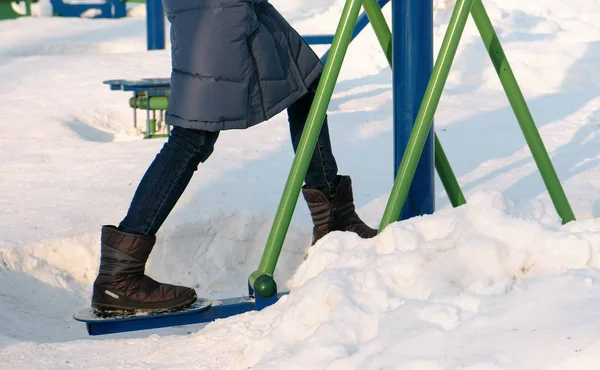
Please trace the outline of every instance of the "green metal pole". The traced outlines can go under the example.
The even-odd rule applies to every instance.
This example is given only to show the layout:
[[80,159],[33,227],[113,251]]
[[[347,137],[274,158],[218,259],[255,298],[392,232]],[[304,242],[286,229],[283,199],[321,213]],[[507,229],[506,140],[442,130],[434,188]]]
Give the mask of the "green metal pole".
[[412,132],[410,137],[389,199],[379,228],[379,232],[392,223],[399,219],[401,211],[403,207],[422,152],[438,105],[454,58],[474,0],[458,0],[454,10],[428,85]]
[[390,69],[393,65],[392,55],[392,34],[377,0],[363,0],[363,7],[371,24],[375,34],[387,59]]
[[340,19],[332,45],[329,56],[319,83],[314,100],[309,113],[283,193],[266,245],[258,270],[251,274],[249,281],[250,286],[254,287],[255,280],[262,275],[272,275],[282,248],[309,164],[331,99],[340,70],[354,30],[363,0],[347,0]]
[[435,140],[435,167],[437,171],[446,192],[453,207],[457,207],[466,204],[466,200],[445,153],[436,133]]
[[26,16],[31,16],[32,14],[31,4],[31,0],[25,0]]
[[558,213],[562,219],[563,224],[573,221],[575,217],[551,161],[528,107],[491,22],[481,0],[475,0],[471,12],[473,18],[499,77],[525,138],[551,198]]
[[129,104],[131,108],[145,109],[156,110],[166,110],[168,107],[168,96],[154,96],[150,97],[142,96],[135,98],[133,97],[129,99]]
[[[453,207],[457,207],[466,203],[464,195],[442,147],[437,134],[435,134],[435,165],[436,169],[448,196]],[[392,34],[383,15],[383,13],[376,0],[363,0],[363,6],[373,28],[377,38],[385,54],[391,69],[393,68],[392,57]]]
[[150,119],[149,122],[149,126],[150,130],[149,135],[152,136],[156,133],[156,119]]

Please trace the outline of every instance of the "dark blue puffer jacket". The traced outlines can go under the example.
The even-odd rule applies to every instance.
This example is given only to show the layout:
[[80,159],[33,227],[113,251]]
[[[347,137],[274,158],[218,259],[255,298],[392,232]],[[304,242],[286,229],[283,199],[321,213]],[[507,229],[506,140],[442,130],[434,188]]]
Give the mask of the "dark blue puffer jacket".
[[166,124],[210,131],[233,129],[244,129],[269,119],[286,108],[307,92],[307,88],[320,76],[323,68],[320,59],[289,24],[267,0],[163,0],[163,4],[171,25],[172,68],[169,104],[166,114]]

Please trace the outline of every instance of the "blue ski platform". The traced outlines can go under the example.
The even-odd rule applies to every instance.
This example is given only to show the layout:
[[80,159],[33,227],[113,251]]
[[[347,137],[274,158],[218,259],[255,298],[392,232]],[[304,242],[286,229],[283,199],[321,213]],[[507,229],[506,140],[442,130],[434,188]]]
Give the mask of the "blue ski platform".
[[279,298],[288,293],[280,293],[270,298],[258,298],[258,302],[254,297],[242,297],[211,301],[199,298],[192,306],[182,310],[164,313],[154,313],[108,317],[99,316],[92,307],[76,312],[73,317],[76,320],[85,323],[89,335],[102,335],[167,327],[205,323],[250,311],[262,309],[276,302]]

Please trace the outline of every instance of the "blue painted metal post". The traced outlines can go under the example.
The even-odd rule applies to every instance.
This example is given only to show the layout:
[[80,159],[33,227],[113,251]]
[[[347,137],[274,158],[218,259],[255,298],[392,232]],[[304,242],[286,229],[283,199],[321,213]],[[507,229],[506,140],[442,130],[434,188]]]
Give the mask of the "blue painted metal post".
[[163,6],[161,0],[146,0],[147,20],[147,50],[158,50],[165,49],[165,23],[164,18],[165,18]]
[[[421,104],[433,67],[433,0],[392,0],[393,63],[394,135],[394,178],[397,173]],[[433,213],[435,208],[434,187],[435,183],[434,156],[434,131],[433,124],[419,163],[404,207],[400,216],[401,220],[421,215]]]

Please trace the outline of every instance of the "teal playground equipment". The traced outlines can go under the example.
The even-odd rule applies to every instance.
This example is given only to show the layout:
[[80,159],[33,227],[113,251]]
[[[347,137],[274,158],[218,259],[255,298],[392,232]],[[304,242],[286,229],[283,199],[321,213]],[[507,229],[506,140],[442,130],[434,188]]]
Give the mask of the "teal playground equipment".
[[[0,20],[9,19],[13,19],[18,18],[24,16],[31,16],[31,4],[40,1],[38,0],[0,0]],[[25,13],[23,14],[16,12],[13,7],[13,2],[14,4],[25,3]]]
[[138,124],[137,113],[138,109],[144,110],[146,114],[146,131],[143,132],[145,138],[158,138],[170,135],[170,130],[169,126],[164,124],[164,112],[167,108],[168,104],[168,96],[170,84],[170,79],[166,78],[153,78],[133,81],[129,80],[108,80],[103,82],[109,85],[111,90],[124,91],[129,91],[133,93],[133,97],[129,98],[129,105],[133,110],[133,126],[137,129]]
[[248,297],[234,298],[202,305],[174,316],[166,314],[104,319],[93,319],[83,314],[75,315],[75,319],[85,322],[90,335],[95,335],[205,322],[251,310],[260,310],[276,302],[284,293],[278,293],[274,272],[296,205],[312,154],[348,48],[355,32],[362,5],[393,71],[395,152],[398,157],[394,166],[395,180],[378,231],[382,232],[387,226],[396,221],[433,212],[433,174],[436,169],[453,207],[467,203],[440,142],[433,129],[433,119],[469,15],[474,20],[555,207],[564,224],[573,221],[575,217],[495,31],[481,0],[457,0],[437,58],[433,64],[432,36],[433,20],[432,0],[392,0],[392,34],[381,11],[381,0],[346,0],[339,24],[333,37],[322,77],[291,167],[259,266],[250,276],[247,282],[249,293]]
[[70,3],[63,0],[50,0],[53,9],[53,13],[55,16],[68,17],[81,17],[86,11],[95,10],[98,12],[90,18],[119,18],[126,17],[126,4],[134,2],[143,4],[144,0],[105,0],[94,3]]
[[[145,3],[145,0],[100,0],[94,3],[72,3],[61,0],[50,0],[52,7],[53,16],[70,17],[82,17],[86,12],[95,11],[88,17],[93,18],[119,18],[126,17],[127,13],[127,3]],[[0,20],[17,18],[23,16],[31,16],[31,4],[40,0],[0,0]],[[13,4],[25,3],[25,13],[23,14],[14,11]]]
[[62,0],[50,0],[53,9],[53,13],[55,16],[68,17],[81,17],[86,11],[95,10],[100,12],[90,17],[95,18],[121,18],[126,16],[126,3],[120,0],[107,0],[95,3],[69,3]]

